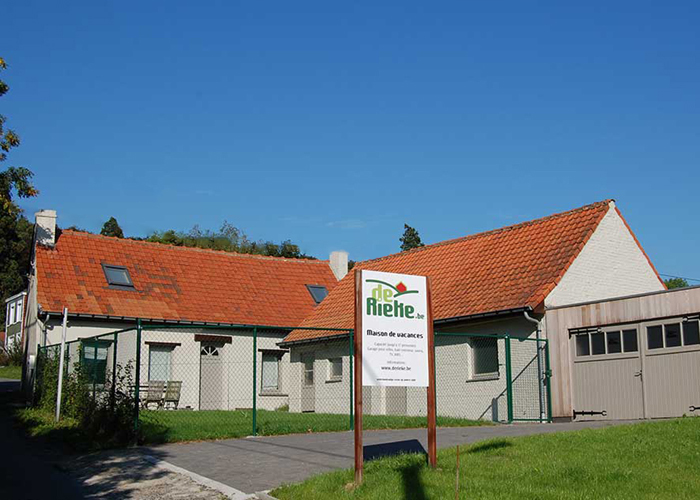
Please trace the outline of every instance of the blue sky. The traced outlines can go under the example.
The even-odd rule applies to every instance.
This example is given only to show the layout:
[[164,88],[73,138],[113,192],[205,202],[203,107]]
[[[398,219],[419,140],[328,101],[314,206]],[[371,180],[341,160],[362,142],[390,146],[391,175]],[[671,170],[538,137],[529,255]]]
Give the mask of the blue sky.
[[40,197],[21,203],[30,216],[37,208],[55,208],[62,226],[77,225],[96,232],[110,215],[116,217],[128,235],[143,235],[158,229],[217,228],[225,218],[256,239],[292,239],[307,252],[323,258],[333,249],[346,249],[356,261],[397,251],[404,221],[416,227],[425,242],[435,242],[558,212],[606,198],[614,198],[661,273],[700,278],[698,196],[700,145],[700,5],[696,2],[384,2],[117,2],[105,1],[37,2],[25,0],[4,5],[0,49],[10,68],[2,75],[12,89],[0,102],[0,110],[24,140],[6,163],[32,168]]

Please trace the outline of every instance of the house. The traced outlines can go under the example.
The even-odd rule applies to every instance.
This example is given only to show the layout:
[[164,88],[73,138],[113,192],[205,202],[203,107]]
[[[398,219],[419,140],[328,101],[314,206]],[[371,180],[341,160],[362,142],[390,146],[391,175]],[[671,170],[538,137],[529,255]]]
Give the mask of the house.
[[[360,263],[359,269],[430,276],[435,332],[463,332],[475,334],[507,334],[514,339],[551,338],[548,319],[553,308],[569,304],[665,290],[664,284],[613,200],[606,200],[566,212],[519,224],[443,242]],[[438,415],[505,421],[504,398],[506,385],[504,368],[505,344],[496,338],[476,338],[435,335]],[[338,389],[328,382],[350,377],[350,365],[347,350],[347,336],[337,332],[298,329],[291,332],[279,345],[290,350],[291,362],[288,382],[290,411],[337,412],[334,394]],[[305,327],[353,328],[354,278],[352,273],[341,280],[324,301],[301,324]],[[373,387],[362,391],[365,413],[385,414],[403,411],[417,415],[425,414],[425,390]],[[561,398],[568,378],[559,366],[551,373],[552,402],[559,412],[556,416],[571,416]],[[540,418],[545,419],[543,384],[535,382],[535,386],[522,389],[516,397],[540,402]],[[544,378],[544,368],[536,352],[513,362],[515,372],[522,372],[536,361],[539,372],[535,380]],[[528,409],[524,409],[522,417],[528,417]]]
[[2,336],[2,344],[7,350],[16,343],[21,341],[21,337],[23,329],[24,319],[24,312],[26,301],[26,292],[21,292],[6,299],[5,303],[6,309],[5,331]]
[[[55,211],[46,210],[36,213],[36,228],[26,309],[25,348],[29,366],[24,381],[26,389],[32,386],[33,369],[38,347],[61,343],[63,309],[68,308],[66,341],[91,337],[123,329],[131,331],[84,344],[81,360],[97,368],[95,383],[103,382],[108,359],[124,364],[135,359],[137,339],[134,327],[139,320],[145,326],[165,323],[182,328],[143,331],[141,338],[141,380],[177,380],[182,382],[181,406],[196,409],[230,409],[251,407],[251,384],[240,381],[252,379],[254,363],[261,367],[257,372],[259,384],[265,384],[259,407],[273,409],[287,404],[284,381],[289,355],[277,345],[293,327],[298,327],[347,271],[347,253],[334,251],[329,261],[278,258],[172,246],[57,229]],[[253,331],[244,325],[265,325],[271,328],[256,332],[257,353],[253,349]],[[77,354],[72,353],[70,362],[75,362]],[[222,328],[207,330],[212,324]]]

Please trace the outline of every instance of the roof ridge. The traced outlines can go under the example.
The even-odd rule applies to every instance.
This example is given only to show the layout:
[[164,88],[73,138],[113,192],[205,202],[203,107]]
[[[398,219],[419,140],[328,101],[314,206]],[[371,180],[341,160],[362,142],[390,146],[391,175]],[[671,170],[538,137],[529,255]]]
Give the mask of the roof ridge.
[[271,256],[233,252],[224,250],[210,249],[195,247],[181,246],[143,240],[138,240],[130,238],[122,238],[92,233],[85,231],[78,231],[71,229],[61,229],[61,234],[66,233],[97,239],[110,240],[116,242],[127,242],[135,244],[142,244],[148,246],[157,247],[163,249],[172,249],[182,251],[196,251],[220,255],[226,255],[232,257],[237,257],[264,260],[270,260],[305,263],[322,263],[327,264],[331,261],[327,259],[309,259]]
[[536,219],[494,229],[450,239],[395,253],[369,260],[358,262],[358,266],[381,261],[401,255],[405,255],[419,252],[438,247],[459,243],[463,241],[484,237],[503,232],[510,231],[524,227],[541,223],[561,217],[607,205],[616,200],[610,198],[566,211],[553,214]]

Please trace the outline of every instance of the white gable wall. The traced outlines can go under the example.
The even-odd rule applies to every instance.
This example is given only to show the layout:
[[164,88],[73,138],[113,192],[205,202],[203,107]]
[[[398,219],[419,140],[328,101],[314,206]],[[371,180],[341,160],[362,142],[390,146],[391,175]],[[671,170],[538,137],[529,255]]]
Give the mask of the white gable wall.
[[664,289],[655,272],[611,201],[610,208],[583,249],[574,261],[559,283],[545,300],[545,307],[551,307],[636,294]]

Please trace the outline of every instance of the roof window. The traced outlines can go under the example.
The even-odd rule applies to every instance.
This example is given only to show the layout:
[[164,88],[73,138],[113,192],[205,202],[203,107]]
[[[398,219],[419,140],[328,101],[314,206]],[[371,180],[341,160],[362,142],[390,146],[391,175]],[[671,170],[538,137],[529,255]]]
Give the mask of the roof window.
[[306,286],[316,303],[317,304],[321,303],[325,299],[328,294],[327,288],[325,286],[317,285],[306,285]]
[[111,287],[123,289],[133,289],[134,285],[132,281],[128,270],[126,267],[113,265],[102,264],[103,270],[107,281],[110,286]]

